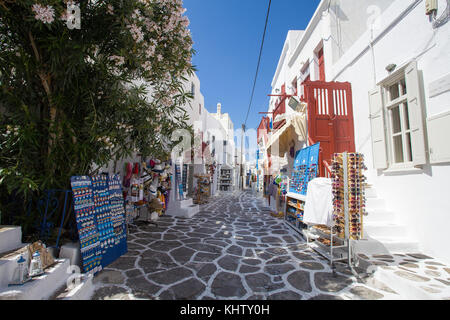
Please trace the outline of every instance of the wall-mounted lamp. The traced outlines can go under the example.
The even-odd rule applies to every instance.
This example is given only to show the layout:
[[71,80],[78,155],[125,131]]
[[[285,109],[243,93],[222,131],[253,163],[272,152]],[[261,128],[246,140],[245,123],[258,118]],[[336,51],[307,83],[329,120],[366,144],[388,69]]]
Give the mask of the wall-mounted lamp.
[[397,66],[396,64],[388,64],[390,65],[386,66],[386,70],[390,73],[390,72],[394,71]]

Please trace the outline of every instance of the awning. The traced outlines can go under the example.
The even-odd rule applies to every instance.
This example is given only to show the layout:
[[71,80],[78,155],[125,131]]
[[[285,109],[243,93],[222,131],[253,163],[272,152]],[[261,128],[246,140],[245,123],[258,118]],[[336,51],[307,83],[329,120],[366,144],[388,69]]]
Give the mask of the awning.
[[270,138],[266,148],[267,152],[272,153],[273,146],[277,143],[279,147],[278,151],[280,156],[284,156],[285,153],[288,152],[292,141],[306,141],[307,137],[306,120],[306,113],[295,112],[293,113],[280,115],[276,117],[275,121],[286,120],[286,124],[281,128],[276,131]]

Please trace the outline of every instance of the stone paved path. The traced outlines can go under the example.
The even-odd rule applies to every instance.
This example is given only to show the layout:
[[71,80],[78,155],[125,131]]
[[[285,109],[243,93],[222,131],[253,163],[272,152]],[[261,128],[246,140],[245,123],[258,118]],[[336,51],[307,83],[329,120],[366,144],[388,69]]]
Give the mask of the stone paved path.
[[159,220],[159,227],[151,226],[137,227],[130,229],[128,253],[109,266],[95,277],[96,290],[92,299],[195,299],[247,299],[251,300],[272,299],[292,300],[303,299],[396,299],[400,298],[395,292],[384,284],[374,280],[361,282],[351,275],[349,271],[342,267],[333,275],[327,261],[312,251],[300,237],[280,220],[272,217],[264,204],[264,200],[253,196],[249,191],[211,198],[209,203],[202,206],[200,212],[191,219],[165,216]]

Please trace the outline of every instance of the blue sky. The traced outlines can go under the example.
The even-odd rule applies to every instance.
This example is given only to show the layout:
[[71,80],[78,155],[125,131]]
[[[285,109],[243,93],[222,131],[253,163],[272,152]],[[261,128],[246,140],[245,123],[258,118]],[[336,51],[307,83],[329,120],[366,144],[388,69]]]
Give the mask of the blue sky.
[[[208,111],[215,112],[217,103],[222,102],[222,112],[229,112],[236,129],[241,127],[244,122],[250,100],[267,10],[269,0],[184,0],[184,5],[187,10],[186,14],[190,20],[190,25],[196,54],[193,58],[193,63],[198,69],[197,74],[201,82],[201,91],[205,98],[205,104]],[[272,79],[276,69],[288,30],[304,30],[320,2],[319,0],[272,0],[271,9],[259,74],[254,97],[247,123],[247,128],[256,128],[259,124],[262,115],[257,113],[267,111]]]

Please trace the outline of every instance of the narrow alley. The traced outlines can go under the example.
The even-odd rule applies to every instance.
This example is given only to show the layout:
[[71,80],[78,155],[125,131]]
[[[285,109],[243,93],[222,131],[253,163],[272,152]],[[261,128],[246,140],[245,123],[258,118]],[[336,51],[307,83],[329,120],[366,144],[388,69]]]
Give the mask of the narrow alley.
[[177,299],[243,299],[254,300],[277,299],[286,300],[309,299],[395,299],[399,296],[385,285],[374,280],[358,281],[344,265],[338,266],[334,276],[327,261],[310,249],[305,242],[280,219],[272,217],[269,209],[265,207],[263,199],[255,197],[250,191],[212,198],[192,219],[164,216],[158,221],[159,227],[151,226],[131,227],[128,242],[128,253],[109,266],[95,277],[96,289],[93,299],[158,299],[164,300]]

